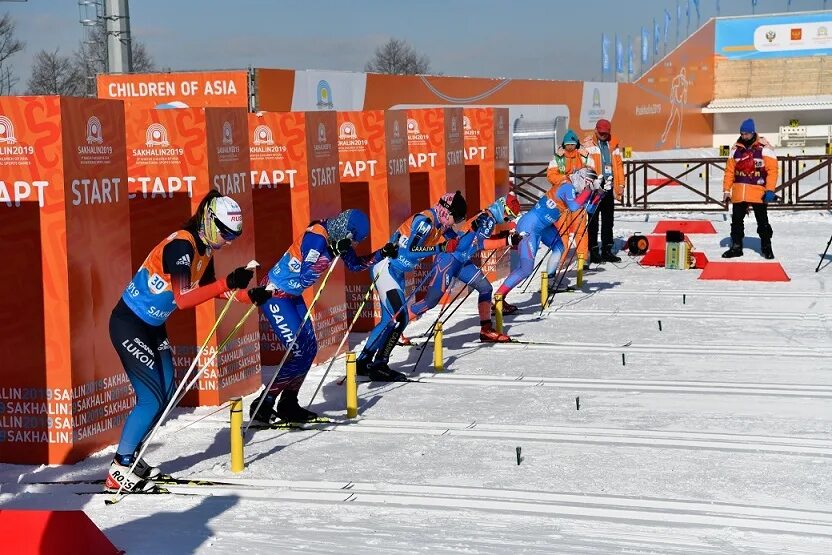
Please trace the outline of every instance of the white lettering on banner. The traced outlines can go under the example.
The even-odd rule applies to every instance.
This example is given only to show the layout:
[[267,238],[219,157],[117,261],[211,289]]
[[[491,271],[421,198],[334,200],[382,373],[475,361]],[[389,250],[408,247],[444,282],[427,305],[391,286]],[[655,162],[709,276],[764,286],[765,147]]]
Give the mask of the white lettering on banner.
[[399,159],[392,159],[388,160],[388,175],[393,176],[399,175],[403,175],[408,173],[408,160],[403,158]]
[[215,174],[213,178],[214,187],[221,193],[226,196],[237,193],[244,193],[246,189],[246,172],[237,172],[239,173],[225,174]]
[[[108,83],[108,95],[113,98],[130,97],[160,97],[177,95],[177,87],[174,81],[159,81],[155,82],[123,83]],[[184,81],[179,84],[179,94],[186,96],[191,96],[202,93],[207,96],[235,95],[238,93],[236,83],[229,79],[219,79],[204,82],[200,88],[200,81]]]
[[326,167],[322,168],[313,168],[310,172],[311,180],[311,186],[314,187],[335,184],[337,180],[337,169],[334,167]]
[[33,192],[33,187],[37,192],[38,203],[41,208],[44,206],[44,188],[48,186],[48,181],[34,181],[31,183],[24,181],[15,181],[9,189],[5,181],[0,180],[0,201],[11,207],[12,205],[19,207],[22,201],[28,200]]
[[462,151],[466,160],[476,160],[474,159],[484,160],[486,155],[487,147],[481,146],[479,147],[471,146]]
[[495,158],[499,160],[508,160],[509,156],[509,146],[497,146],[495,149]]
[[375,176],[375,171],[377,160],[372,160],[364,161],[360,160],[353,162],[348,161],[344,162],[338,162],[342,169],[341,176],[344,177],[356,177],[360,176],[369,169],[369,176]]
[[119,190],[120,178],[103,178],[100,180],[83,178],[85,179],[76,179],[71,182],[71,188],[73,196],[72,205],[77,206],[82,204],[89,205],[111,203],[115,203],[119,202]]
[[446,152],[447,166],[459,165],[463,164],[464,159],[462,150],[455,150]]
[[271,170],[271,178],[268,171],[264,170],[260,171],[256,170],[251,170],[251,184],[253,188],[256,185],[258,189],[267,188],[275,188],[279,185],[288,182],[290,189],[294,187],[297,170],[290,169],[288,170]]
[[412,167],[419,168],[425,165],[425,163],[429,162],[430,167],[436,167],[437,153],[429,152],[431,153],[419,153],[414,155],[413,153],[409,154],[409,165]]
[[140,194],[145,198],[174,198],[174,194],[180,192],[187,191],[188,197],[192,197],[193,184],[197,181],[195,176],[185,176],[181,177],[171,176],[166,178],[143,176],[138,177],[128,177],[128,183],[132,184],[139,183],[141,186],[141,193],[137,192],[133,192],[128,195],[128,199],[134,199]]

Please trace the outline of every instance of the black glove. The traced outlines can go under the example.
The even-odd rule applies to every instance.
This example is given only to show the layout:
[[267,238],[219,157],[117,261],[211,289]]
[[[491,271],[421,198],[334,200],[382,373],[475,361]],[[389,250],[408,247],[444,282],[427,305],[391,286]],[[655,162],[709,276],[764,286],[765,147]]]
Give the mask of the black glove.
[[517,247],[524,237],[519,233],[513,233],[507,237],[507,246]]
[[507,229],[499,232],[500,233],[496,236],[499,238],[506,239],[509,237],[513,234],[513,230],[509,230]]
[[352,244],[352,240],[349,238],[345,238],[337,241],[333,241],[329,243],[329,248],[333,255],[338,256],[343,254],[351,248]]
[[394,259],[398,257],[399,247],[397,243],[387,243],[380,249],[380,253],[383,258],[389,258]]
[[254,275],[254,271],[243,267],[238,267],[229,274],[226,279],[226,284],[229,289],[245,289]]
[[264,304],[273,297],[273,292],[267,289],[263,286],[258,286],[260,287],[255,287],[248,290],[248,294],[249,298],[255,305],[260,306]]

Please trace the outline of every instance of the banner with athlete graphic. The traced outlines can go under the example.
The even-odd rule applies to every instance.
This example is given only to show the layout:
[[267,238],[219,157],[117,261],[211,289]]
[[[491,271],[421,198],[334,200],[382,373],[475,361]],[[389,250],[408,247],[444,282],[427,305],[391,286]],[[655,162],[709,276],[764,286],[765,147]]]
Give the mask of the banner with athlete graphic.
[[0,283],[6,292],[0,314],[0,462],[53,464],[77,461],[117,440],[122,424],[133,404],[132,390],[108,335],[109,314],[130,277],[130,251],[127,203],[123,105],[119,102],[84,98],[37,97],[0,97],[0,220],[2,224]]

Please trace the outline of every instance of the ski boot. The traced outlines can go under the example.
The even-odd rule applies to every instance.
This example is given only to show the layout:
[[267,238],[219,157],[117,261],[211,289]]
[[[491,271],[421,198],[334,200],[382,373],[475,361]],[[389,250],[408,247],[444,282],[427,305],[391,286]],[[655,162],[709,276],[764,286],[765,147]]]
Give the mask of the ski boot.
[[105,490],[116,493],[120,489],[125,492],[131,493],[138,492],[149,492],[155,488],[155,483],[140,476],[134,472],[129,472],[134,459],[132,455],[122,456],[117,454],[114,459],[110,467],[105,483]]
[[761,252],[764,258],[769,260],[774,259],[774,256],[770,242],[769,243],[763,242],[761,246]]
[[737,243],[733,243],[729,249],[722,254],[722,258],[734,258],[743,256],[743,250],[742,245]]
[[601,255],[603,261],[608,262],[617,263],[621,262],[621,258],[613,253],[611,246],[605,246],[603,250],[602,257]]
[[283,391],[277,404],[275,411],[277,418],[284,422],[309,422],[318,419],[318,414],[303,408],[298,403],[298,391]]
[[503,343],[512,341],[508,335],[498,332],[490,325],[482,325],[481,328],[479,337],[481,342],[488,343]]
[[412,346],[412,341],[406,336],[402,334],[399,338],[398,341],[398,345],[401,346]]
[[592,248],[590,252],[590,257],[589,262],[593,264],[599,264],[603,262],[603,257],[602,259],[601,252],[597,246]]
[[[518,310],[518,306],[508,303],[505,299],[502,301],[503,307],[503,315],[515,314]],[[492,305],[492,311],[491,309],[492,314],[496,312],[496,305]]]
[[391,369],[385,361],[373,361],[368,367],[369,374],[368,374],[371,381],[393,382],[402,382],[409,381],[405,374]]
[[262,396],[254,400],[251,404],[249,413],[251,422],[261,424],[268,425],[272,423],[277,417],[274,407],[276,396],[267,394],[264,399],[258,411],[255,414],[255,409]]
[[150,465],[145,459],[141,458],[138,461],[134,469],[135,474],[146,480],[154,480],[161,475],[161,471],[159,467]]
[[359,356],[356,362],[356,374],[359,376],[369,376],[369,365],[372,364],[374,353],[370,353],[370,356]]

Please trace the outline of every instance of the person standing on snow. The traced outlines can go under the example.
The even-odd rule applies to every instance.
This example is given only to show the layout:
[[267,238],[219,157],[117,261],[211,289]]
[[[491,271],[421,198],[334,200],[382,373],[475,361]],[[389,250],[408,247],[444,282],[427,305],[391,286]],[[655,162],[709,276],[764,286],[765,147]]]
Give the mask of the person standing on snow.
[[407,381],[406,375],[389,368],[389,357],[409,322],[409,311],[406,306],[405,283],[405,274],[414,270],[421,259],[446,252],[453,252],[459,241],[451,227],[464,221],[467,211],[467,204],[460,192],[444,194],[434,207],[411,216],[401,225],[391,239],[391,243],[398,243],[400,256],[382,260],[372,268],[376,290],[382,306],[382,317],[380,322],[371,332],[357,360],[357,375],[368,376],[373,381]]
[[[579,143],[578,136],[569,128],[563,138],[561,147],[556,152],[547,169],[547,178],[552,185],[560,185],[575,171],[583,167],[594,167],[594,162],[586,150],[578,147]],[[584,262],[584,268],[590,264],[587,231],[587,214],[575,214],[568,211],[563,211],[556,225],[561,237],[563,244],[568,246],[570,233],[575,237],[577,254],[581,255]]]
[[724,198],[725,202],[732,202],[731,247],[721,255],[724,259],[743,256],[744,219],[749,210],[753,209],[757,223],[757,232],[760,238],[762,255],[767,259],[774,259],[771,243],[773,232],[768,220],[767,204],[776,200],[774,191],[778,176],[778,165],[776,156],[772,147],[764,138],[757,135],[753,119],[747,119],[741,123],[739,138],[728,154],[723,183]]
[[[594,265],[603,262],[620,262],[621,258],[612,252],[613,244],[613,231],[615,202],[621,202],[625,181],[622,157],[618,139],[611,134],[611,123],[605,119],[601,119],[596,122],[595,132],[584,139],[583,145],[593,161],[593,166],[602,179],[603,187],[608,193],[603,196],[599,208],[599,217],[590,220],[588,226],[590,260]],[[599,218],[601,221],[601,250],[598,246],[598,236]]]
[[153,480],[161,471],[142,460],[136,461],[136,454],[145,438],[174,395],[174,367],[165,324],[173,310],[191,308],[216,298],[229,298],[235,290],[246,288],[255,273],[243,267],[237,268],[224,279],[216,280],[214,272],[213,254],[242,235],[242,213],[238,203],[212,189],[201,201],[195,213],[180,230],[171,234],[152,249],[125,290],[113,311],[109,323],[110,337],[136,394],[136,404],[126,419],[118,447],[105,482],[105,488],[110,491],[148,491],[154,488]]
[[452,253],[443,253],[436,256],[426,297],[421,301],[412,304],[410,308],[410,319],[415,320],[439,303],[454,278],[478,291],[478,308],[480,320],[480,341],[485,342],[510,342],[509,336],[497,332],[492,325],[491,312],[492,286],[483,272],[470,260],[478,251],[499,249],[517,245],[521,238],[519,234],[509,234],[504,237],[493,237],[495,229],[498,225],[512,222],[520,212],[520,203],[512,192],[505,197],[501,197],[466,223],[460,231],[459,242]]
[[[531,210],[524,214],[519,220],[516,231],[522,235],[518,248],[520,256],[520,264],[504,281],[496,293],[504,298],[503,311],[507,315],[516,312],[517,307],[505,302],[506,295],[516,286],[530,275],[533,270],[536,253],[541,242],[550,248],[552,252],[547,264],[547,272],[551,277],[557,271],[564,248],[563,243],[554,225],[561,216],[562,211],[568,210],[574,212],[581,210],[588,204],[592,192],[601,189],[600,179],[592,168],[586,167],[573,172],[571,176],[558,185],[553,185],[538,201]],[[595,203],[587,211],[594,211]]]
[[[317,353],[318,348],[312,320],[308,318],[301,327],[308,310],[302,295],[307,288],[314,285],[329,268],[336,256],[340,256],[349,270],[355,272],[364,271],[386,257],[396,259],[399,246],[389,243],[368,256],[360,257],[354,252],[354,246],[369,237],[370,225],[367,216],[359,210],[348,209],[334,218],[311,222],[309,226],[270,270],[263,284],[247,291],[248,298],[262,309],[273,331],[286,349],[292,344],[291,357],[283,364],[268,391],[262,393],[263,402],[255,401],[250,408],[250,416],[253,421],[269,424],[276,419],[287,422],[305,422],[315,420],[319,415],[300,406],[298,402],[298,394]],[[266,289],[268,283],[276,287],[274,291]],[[260,409],[255,413],[258,403]]]

